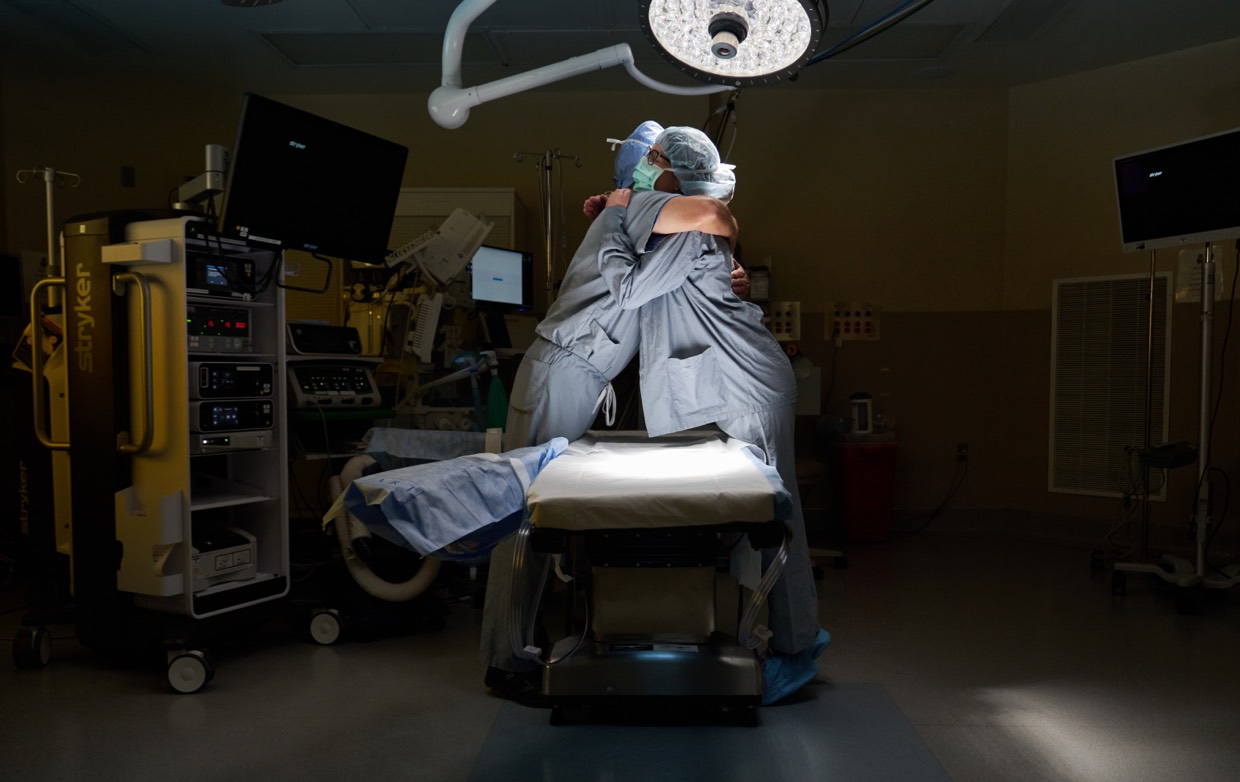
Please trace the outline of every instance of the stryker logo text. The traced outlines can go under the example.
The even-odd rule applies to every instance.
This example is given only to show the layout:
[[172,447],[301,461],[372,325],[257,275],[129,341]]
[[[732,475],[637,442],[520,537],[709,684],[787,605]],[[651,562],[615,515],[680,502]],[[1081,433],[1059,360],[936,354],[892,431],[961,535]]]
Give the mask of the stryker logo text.
[[86,273],[84,264],[80,263],[76,267],[77,278],[75,289],[76,300],[73,309],[75,314],[76,336],[74,351],[77,355],[78,369],[88,373],[93,373],[93,334],[96,324],[92,311],[92,284],[90,275]]

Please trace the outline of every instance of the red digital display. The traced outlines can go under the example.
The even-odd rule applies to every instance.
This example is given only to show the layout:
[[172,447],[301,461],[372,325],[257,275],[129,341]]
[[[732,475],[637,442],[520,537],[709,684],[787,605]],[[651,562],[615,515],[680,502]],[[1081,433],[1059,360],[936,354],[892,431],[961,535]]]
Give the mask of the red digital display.
[[249,333],[248,318],[243,310],[233,310],[228,308],[202,307],[190,307],[187,315],[187,329],[190,336],[248,337]]

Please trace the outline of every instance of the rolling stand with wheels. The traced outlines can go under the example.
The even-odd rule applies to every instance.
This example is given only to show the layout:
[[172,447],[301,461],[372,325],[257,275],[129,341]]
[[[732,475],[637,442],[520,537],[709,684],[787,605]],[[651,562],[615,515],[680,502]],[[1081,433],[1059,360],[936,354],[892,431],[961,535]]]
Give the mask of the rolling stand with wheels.
[[[361,637],[443,628],[448,610],[447,602],[435,587],[441,580],[443,560],[419,555],[371,534],[362,522],[346,510],[341,510],[324,529],[332,539],[331,551],[319,555],[321,559],[329,560],[320,577],[294,594],[294,600],[309,606],[308,630],[313,641],[323,645],[335,644],[348,635]],[[359,454],[350,457],[328,483],[331,497],[339,496],[354,480],[383,469],[373,455]]]
[[[274,284],[281,253],[217,235],[198,217],[115,211],[70,219],[64,224],[65,276],[41,281],[32,293],[32,330],[37,334],[46,290],[62,289],[64,341],[45,362],[41,350],[32,351],[35,433],[44,446],[67,457],[67,468],[56,476],[57,527],[71,530],[62,551],[69,556],[72,600],[67,613],[85,647],[115,656],[162,655],[170,688],[193,693],[210,681],[214,670],[208,645],[254,628],[289,590],[289,569],[284,386],[284,323],[282,290]],[[46,665],[52,653],[42,616],[34,613],[24,620],[12,653],[17,665]],[[64,388],[68,406],[45,402],[43,381]]]
[[[1162,466],[1178,466],[1189,463],[1182,458],[1187,452],[1182,448],[1162,450],[1150,447],[1147,416],[1147,442],[1142,454],[1142,471],[1144,482],[1139,562],[1116,562],[1112,575],[1112,594],[1121,597],[1127,593],[1127,573],[1151,574],[1176,587],[1176,606],[1181,613],[1191,613],[1206,590],[1228,589],[1240,583],[1240,563],[1213,569],[1207,561],[1206,550],[1211,535],[1212,517],[1211,456],[1212,400],[1211,364],[1212,360],[1212,332],[1215,291],[1215,263],[1211,247],[1207,244],[1204,252],[1201,273],[1201,304],[1199,426],[1199,441],[1196,453],[1197,476],[1193,522],[1195,553],[1194,560],[1164,554],[1158,562],[1149,562],[1147,541],[1149,520],[1148,475],[1151,464]],[[1147,408],[1150,397],[1149,380],[1147,376]],[[1151,294],[1154,272],[1151,267]]]

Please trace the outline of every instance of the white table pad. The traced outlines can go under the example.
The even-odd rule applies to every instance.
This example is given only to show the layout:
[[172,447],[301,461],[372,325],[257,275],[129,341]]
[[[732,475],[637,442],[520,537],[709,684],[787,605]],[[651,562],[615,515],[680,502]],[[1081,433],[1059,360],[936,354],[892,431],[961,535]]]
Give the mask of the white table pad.
[[758,461],[753,446],[718,433],[699,432],[649,439],[642,433],[589,432],[549,463],[532,483],[526,501],[535,527],[573,530],[650,528],[657,527],[711,525],[732,522],[764,522],[787,517],[791,499],[774,469]]

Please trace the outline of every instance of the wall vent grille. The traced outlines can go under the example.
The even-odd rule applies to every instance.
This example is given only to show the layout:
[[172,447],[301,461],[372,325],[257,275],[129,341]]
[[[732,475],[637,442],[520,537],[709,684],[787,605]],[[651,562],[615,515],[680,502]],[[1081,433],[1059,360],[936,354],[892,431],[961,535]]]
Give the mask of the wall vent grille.
[[[1049,489],[1053,492],[1118,497],[1140,490],[1140,465],[1128,450],[1144,446],[1146,410],[1145,398],[1150,306],[1150,278],[1146,276],[1112,276],[1054,280],[1052,323],[1052,361]],[[1160,273],[1154,279],[1150,436],[1152,445],[1165,442],[1168,428],[1167,402],[1169,390],[1171,283],[1170,273]],[[1163,480],[1152,480],[1150,498],[1163,499]]]

